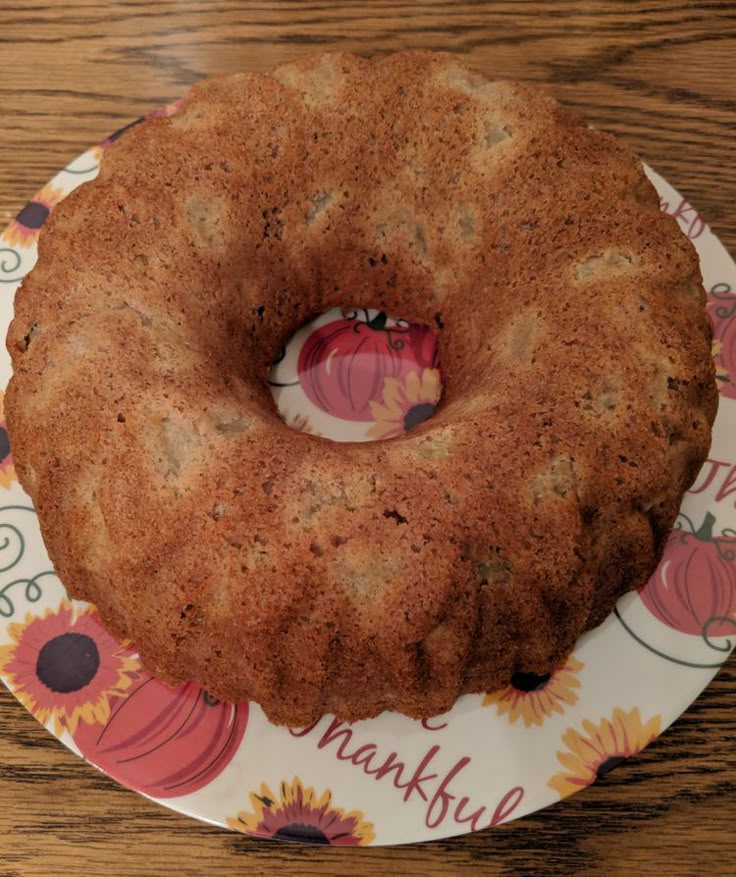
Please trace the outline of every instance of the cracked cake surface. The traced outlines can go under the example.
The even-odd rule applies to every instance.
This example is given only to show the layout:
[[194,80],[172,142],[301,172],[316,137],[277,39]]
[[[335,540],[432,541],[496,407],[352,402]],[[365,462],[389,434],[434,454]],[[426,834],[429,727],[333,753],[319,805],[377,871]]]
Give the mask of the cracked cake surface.
[[[621,594],[646,582],[657,562],[685,491],[707,455],[717,398],[710,355],[711,332],[695,250],[659,202],[634,153],[529,85],[488,81],[447,54],[401,53],[371,60],[339,53],[307,57],[270,72],[210,78],[195,86],[176,115],[136,126],[106,151],[98,179],[77,189],[55,209],[41,237],[38,264],[20,288],[7,341],[15,369],[5,401],[16,469],[36,507],[48,552],[71,595],[94,602],[111,632],[133,640],[149,670],[171,684],[194,679],[225,700],[254,699],[277,723],[307,724],[328,711],[351,721],[391,708],[419,718],[445,711],[461,693],[498,689],[516,672],[548,673],[584,631],[604,620]],[[297,327],[318,312],[355,302],[438,328],[445,397],[432,419],[393,441],[343,445],[291,430],[276,415],[267,382],[271,358]]]

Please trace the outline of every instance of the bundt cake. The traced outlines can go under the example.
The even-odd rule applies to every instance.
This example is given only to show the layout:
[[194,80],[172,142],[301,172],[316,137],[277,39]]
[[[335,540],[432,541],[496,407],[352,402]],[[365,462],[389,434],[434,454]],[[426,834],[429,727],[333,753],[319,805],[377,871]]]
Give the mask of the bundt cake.
[[[255,699],[273,722],[303,725],[328,712],[350,721],[391,709],[418,718],[445,711],[461,693],[498,689],[516,672],[547,674],[584,631],[602,622],[622,593],[643,584],[655,567],[683,496],[707,454],[717,398],[710,355],[711,334],[696,253],[673,219],[660,213],[657,195],[630,149],[586,124],[535,87],[487,80],[446,54],[401,53],[370,60],[339,53],[308,57],[263,73],[213,77],[195,86],[177,114],[138,125],[107,149],[98,179],[78,189],[55,210],[41,239],[38,264],[18,292],[7,343],[15,366],[5,404],[17,471],[37,510],[49,554],[72,596],[94,602],[113,634],[133,640],[149,670],[171,684],[194,679],[222,699]],[[278,418],[267,383],[270,363],[285,340],[306,320],[339,304],[374,308],[437,329],[445,391],[435,415],[399,439],[343,445],[290,429]]]

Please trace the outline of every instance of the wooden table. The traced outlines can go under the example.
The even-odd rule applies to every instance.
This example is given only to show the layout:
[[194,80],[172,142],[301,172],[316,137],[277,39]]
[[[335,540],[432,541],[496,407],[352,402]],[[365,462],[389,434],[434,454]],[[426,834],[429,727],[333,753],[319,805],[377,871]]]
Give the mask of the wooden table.
[[[705,3],[560,0],[487,3],[368,0],[361,2],[233,2],[49,0],[45,3],[5,0],[0,9],[0,224],[4,226],[38,188],[74,155],[134,118],[181,95],[201,76],[245,69],[261,70],[310,50],[338,49],[368,52],[413,48],[454,50],[489,75],[546,83],[554,95],[583,112],[591,123],[622,136],[703,212],[726,246],[736,251],[736,128],[736,5],[730,1]],[[656,873],[681,875],[732,874],[736,871],[736,663],[733,659],[679,722],[650,748],[577,797],[510,825],[451,841],[401,848],[346,851],[278,845],[224,832],[183,818],[124,790],[63,749],[3,690],[0,694],[0,875],[117,874],[354,874],[460,874],[475,868],[490,874]]]

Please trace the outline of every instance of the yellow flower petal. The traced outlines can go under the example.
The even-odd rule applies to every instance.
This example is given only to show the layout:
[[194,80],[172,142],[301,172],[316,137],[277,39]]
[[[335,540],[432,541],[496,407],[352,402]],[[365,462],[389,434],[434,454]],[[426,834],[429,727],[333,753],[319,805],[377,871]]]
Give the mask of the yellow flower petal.
[[435,369],[425,369],[422,376],[422,380],[421,399],[435,404],[438,402],[441,395],[441,384],[439,370]]
[[399,380],[391,376],[384,379],[383,396],[383,402],[389,412],[390,410],[392,418],[401,416],[403,405],[403,390]]
[[367,436],[375,440],[383,439],[400,435],[403,431],[403,424],[398,424],[388,421],[382,423],[376,422],[367,432]]
[[513,684],[498,692],[485,695],[481,705],[486,706],[497,704],[497,715],[507,715],[512,724],[521,716],[526,727],[542,724],[548,716],[565,713],[563,704],[575,704],[579,698],[573,689],[581,687],[577,675],[583,668],[583,664],[570,655],[562,666],[555,670],[543,684],[530,691],[515,688]]
[[[372,842],[375,837],[372,824],[365,821],[361,811],[346,811],[333,805],[331,789],[327,789],[320,795],[311,787],[305,788],[298,776],[290,783],[282,781],[279,788],[280,794],[276,796],[265,783],[261,783],[260,794],[249,793],[251,811],[242,811],[227,819],[228,826],[237,831],[265,836],[288,837],[288,832],[298,828],[312,827],[315,832],[320,832],[326,843],[341,845],[363,845]],[[299,839],[298,835],[291,834],[292,839]]]
[[658,735],[661,725],[661,718],[656,714],[643,725],[638,706],[627,713],[618,706],[610,719],[604,718],[596,725],[588,719],[582,722],[583,734],[570,727],[562,734],[562,742],[568,751],[558,751],[557,758],[564,771],[554,775],[547,784],[564,797],[580,787],[592,783],[597,778],[599,769],[610,758],[626,757],[636,754]]
[[415,403],[419,402],[422,398],[422,381],[417,373],[412,371],[407,376],[404,384],[406,397],[410,402]]

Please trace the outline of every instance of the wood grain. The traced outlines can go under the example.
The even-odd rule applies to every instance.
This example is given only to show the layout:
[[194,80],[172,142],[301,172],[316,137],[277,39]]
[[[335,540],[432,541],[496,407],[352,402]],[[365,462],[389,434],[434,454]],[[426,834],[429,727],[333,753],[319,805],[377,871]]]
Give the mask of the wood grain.
[[[137,116],[184,94],[203,75],[247,69],[260,70],[309,50],[339,49],[369,53],[415,48],[453,50],[490,75],[538,82],[600,127],[619,134],[699,208],[728,248],[736,250],[736,162],[736,4],[730,2],[519,0],[512,2],[396,2],[392,0],[248,2],[225,0],[198,2],[4,0],[0,9],[0,222],[3,226],[53,173],[79,152]],[[461,874],[474,870],[489,874],[733,874],[736,849],[736,661],[732,661],[674,727],[647,750],[582,794],[534,816],[475,836],[395,849],[340,850],[286,846],[257,841],[198,824],[125,791],[62,748],[5,692],[0,693],[0,875],[116,874],[230,874],[240,870],[260,874]]]

